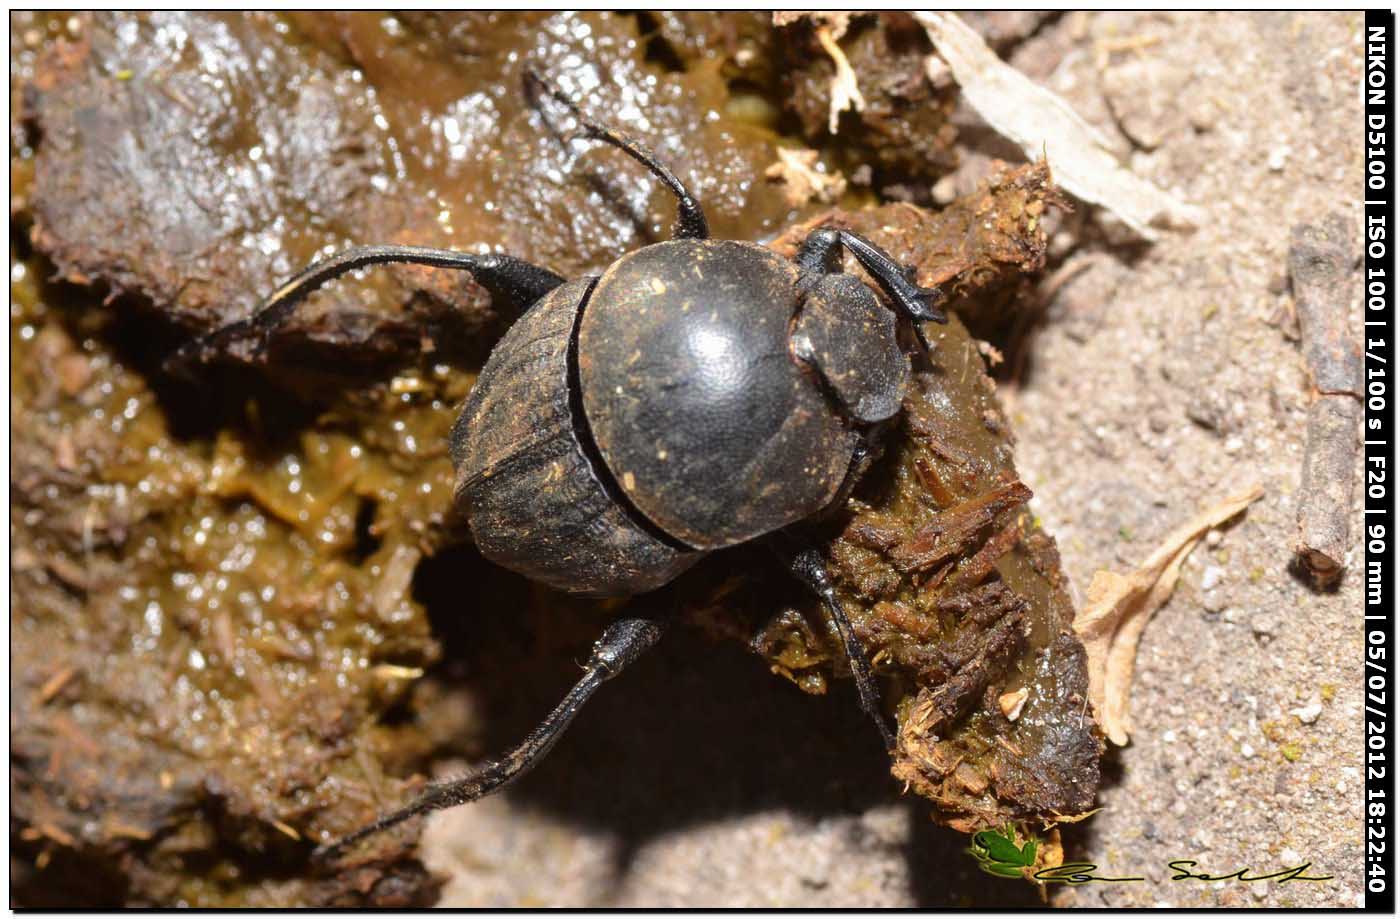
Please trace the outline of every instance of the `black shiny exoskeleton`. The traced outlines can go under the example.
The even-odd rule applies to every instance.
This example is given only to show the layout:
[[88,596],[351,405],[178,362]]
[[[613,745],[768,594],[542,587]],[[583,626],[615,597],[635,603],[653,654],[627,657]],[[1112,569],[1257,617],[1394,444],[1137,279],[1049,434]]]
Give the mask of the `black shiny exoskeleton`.
[[[656,590],[710,552],[765,537],[825,604],[843,638],[864,707],[875,720],[888,749],[894,742],[861,648],[827,577],[819,552],[787,529],[839,506],[867,466],[886,423],[899,413],[911,369],[898,340],[898,317],[910,321],[921,343],[918,321],[946,321],[937,305],[941,293],[915,285],[911,274],[870,241],[840,229],[819,229],[809,235],[792,261],[754,243],[710,239],[703,210],[681,181],[634,141],[584,117],[567,97],[532,73],[530,83],[570,110],[582,136],[612,144],[643,164],[679,198],[675,238],[624,255],[599,276],[570,281],[514,257],[395,246],[355,248],[308,267],[275,292],[254,316],[188,345],[175,359],[183,365],[216,357],[228,341],[271,333],[308,294],[327,281],[362,266],[395,261],[469,270],[500,308],[524,311],[492,351],[453,428],[450,445],[456,476],[455,497],[485,558],[564,591],[600,596],[629,596]],[[590,694],[658,640],[665,622],[625,617],[598,640],[583,679],[526,742],[471,777],[431,786],[416,802],[318,852],[321,856],[419,813],[476,800],[518,777],[547,752]],[[859,278],[841,272],[842,248],[855,258],[889,299],[891,313]]]

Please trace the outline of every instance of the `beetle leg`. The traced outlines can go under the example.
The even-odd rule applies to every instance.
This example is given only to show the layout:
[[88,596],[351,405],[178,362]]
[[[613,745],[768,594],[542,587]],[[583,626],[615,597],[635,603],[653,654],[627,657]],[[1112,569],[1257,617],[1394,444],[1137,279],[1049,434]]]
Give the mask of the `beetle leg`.
[[946,295],[939,289],[920,287],[913,278],[913,271],[901,265],[879,246],[858,234],[842,229],[826,227],[813,231],[803,242],[794,260],[804,276],[841,272],[840,251],[842,247],[849,251],[874,279],[900,312],[910,319],[925,351],[930,349],[920,325],[922,321],[947,322],[947,317],[940,306]]
[[287,281],[263,303],[251,317],[230,324],[184,345],[167,362],[167,369],[187,375],[190,365],[206,363],[219,355],[228,344],[246,336],[255,336],[264,347],[271,333],[290,318],[298,304],[325,283],[350,271],[373,264],[404,263],[471,271],[475,281],[491,294],[493,305],[500,309],[522,311],[565,280],[547,269],[507,255],[482,255],[424,247],[387,245],[355,247],[313,263]]
[[534,70],[526,68],[526,81],[566,107],[578,122],[582,136],[605,142],[623,151],[643,165],[668,187],[678,200],[678,213],[673,238],[709,239],[708,224],[700,204],[683,183],[647,149],[631,138],[614,129],[590,119],[584,115],[576,103],[561,90]]
[[832,585],[820,552],[814,548],[805,548],[789,558],[789,566],[792,573],[820,598],[835,622],[846,651],[850,667],[856,683],[862,709],[875,721],[887,751],[894,751],[896,740],[883,713],[879,691],[863,649],[855,635],[853,627]]
[[418,815],[466,804],[494,793],[527,773],[552,749],[584,704],[603,683],[617,675],[656,643],[664,633],[663,623],[659,620],[628,618],[611,623],[594,645],[584,675],[549,716],[516,747],[475,773],[453,780],[429,784],[414,802],[314,851],[313,859],[322,863],[335,860],[348,846]]

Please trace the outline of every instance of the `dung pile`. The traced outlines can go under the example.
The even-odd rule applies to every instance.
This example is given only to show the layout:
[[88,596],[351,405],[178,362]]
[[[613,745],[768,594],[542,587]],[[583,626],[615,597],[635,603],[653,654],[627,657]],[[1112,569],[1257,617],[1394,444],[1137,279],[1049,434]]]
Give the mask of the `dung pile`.
[[[416,859],[412,826],[328,876],[308,870],[311,848],[410,794],[409,777],[445,754],[480,756],[494,747],[464,685],[568,670],[613,609],[530,587],[460,548],[461,524],[451,517],[447,428],[505,318],[468,276],[393,269],[332,286],[261,355],[240,346],[196,387],[167,376],[160,361],[190,336],[247,314],[276,283],[315,255],[359,241],[502,249],[573,275],[597,271],[622,252],[663,236],[673,213],[668,196],[609,151],[570,149],[524,98],[523,67],[548,71],[594,115],[632,127],[704,199],[715,234],[792,246],[802,228],[836,219],[873,237],[968,309],[1012,304],[1043,256],[1048,177],[1033,167],[1009,173],[936,215],[906,204],[816,216],[761,179],[785,134],[806,134],[805,117],[780,105],[784,74],[756,60],[798,61],[807,36],[763,23],[676,31],[675,20],[601,14],[239,15],[164,12],[13,18],[12,250],[12,767],[15,901],[30,905],[402,905],[432,902],[437,885]],[[1086,809],[1097,781],[1097,741],[1081,703],[1083,670],[1052,544],[1032,522],[978,347],[957,321],[942,327],[885,459],[828,534],[831,566],[900,715],[896,774],[960,828]],[[806,690],[821,690],[841,659],[828,624],[752,554],[741,552],[695,569],[666,593],[711,630],[740,638]],[[871,160],[876,187],[918,175],[897,132],[829,155]],[[854,31],[855,55],[892,47],[910,68],[921,50],[896,21],[876,18]],[[911,107],[941,125],[946,101],[921,91],[871,108],[877,122]],[[497,614],[510,620],[508,641],[473,627]],[[1000,700],[1027,691],[1013,721]]]

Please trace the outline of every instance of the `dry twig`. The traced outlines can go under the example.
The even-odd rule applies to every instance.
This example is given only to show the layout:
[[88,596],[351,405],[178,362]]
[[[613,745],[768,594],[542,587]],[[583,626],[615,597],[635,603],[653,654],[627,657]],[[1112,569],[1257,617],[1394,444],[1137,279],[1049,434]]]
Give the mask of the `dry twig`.
[[1360,440],[1357,433],[1362,414],[1362,364],[1359,345],[1350,335],[1347,320],[1352,298],[1351,268],[1354,257],[1345,216],[1334,214],[1315,225],[1299,225],[1293,228],[1289,259],[1304,354],[1317,392],[1307,418],[1307,439],[1297,511],[1299,535],[1296,551],[1300,563],[1318,587],[1329,587],[1341,577],[1350,537],[1351,508]]

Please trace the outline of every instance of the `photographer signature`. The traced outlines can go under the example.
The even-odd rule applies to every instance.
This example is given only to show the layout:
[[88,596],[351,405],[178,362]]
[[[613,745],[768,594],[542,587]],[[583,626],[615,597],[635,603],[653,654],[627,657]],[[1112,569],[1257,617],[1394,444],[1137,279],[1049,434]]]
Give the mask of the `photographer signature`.
[[[1116,877],[1096,874],[1098,865],[1087,862],[1074,862],[1033,870],[1040,859],[1042,841],[1033,837],[1025,839],[1014,827],[1008,826],[999,830],[984,830],[973,834],[968,853],[976,859],[981,870],[989,874],[1009,878],[1026,878],[1042,883],[1062,883],[1074,886],[1090,883],[1127,883],[1148,881],[1146,877],[1138,876]],[[1176,859],[1166,863],[1171,872],[1170,881],[1236,882],[1249,883],[1271,880],[1281,884],[1293,881],[1322,882],[1332,880],[1332,875],[1311,876],[1305,873],[1311,868],[1311,861],[1263,874],[1255,874],[1253,867],[1244,867],[1228,873],[1216,875],[1199,870],[1199,862],[1191,859]]]
[[[1215,875],[1198,870],[1199,862],[1188,859],[1179,859],[1167,862],[1167,867],[1172,870],[1171,881],[1236,881],[1246,883],[1273,880],[1280,884],[1292,881],[1322,882],[1334,879],[1332,875],[1312,876],[1303,873],[1312,867],[1310,862],[1264,874],[1253,874],[1254,868],[1247,867],[1225,874]],[[1102,883],[1122,883],[1147,881],[1145,877],[1136,876],[1124,877],[1112,877],[1095,874],[1098,866],[1092,863],[1078,862],[1042,869],[1032,875],[1034,880],[1049,883],[1064,883],[1074,886],[1095,882]]]

